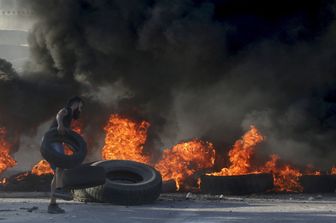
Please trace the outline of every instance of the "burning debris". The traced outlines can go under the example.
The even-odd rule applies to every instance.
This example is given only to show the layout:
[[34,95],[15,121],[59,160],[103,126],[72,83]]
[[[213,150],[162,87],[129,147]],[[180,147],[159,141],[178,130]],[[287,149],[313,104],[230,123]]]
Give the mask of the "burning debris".
[[[112,114],[104,128],[106,132],[105,144],[102,149],[101,154],[103,159],[108,160],[116,159],[137,161],[154,166],[163,176],[163,180],[169,183],[175,182],[177,190],[187,190],[190,186],[189,178],[200,171],[207,172],[205,179],[215,182],[217,177],[234,176],[232,180],[236,182],[243,182],[246,188],[246,179],[259,179],[257,175],[260,174],[261,181],[254,184],[254,191],[260,191],[264,188],[270,189],[270,185],[274,184],[273,190],[278,192],[282,191],[289,192],[301,192],[305,190],[300,183],[308,180],[300,181],[301,177],[305,174],[318,176],[321,175],[321,171],[315,169],[311,166],[307,166],[305,172],[291,166],[280,161],[279,155],[272,154],[270,160],[263,165],[259,165],[252,164],[252,160],[256,153],[257,146],[266,139],[254,125],[238,140],[234,144],[228,153],[230,165],[221,169],[219,172],[208,173],[214,166],[216,155],[216,149],[212,143],[196,139],[179,143],[171,148],[163,150],[161,159],[154,163],[150,163],[151,157],[144,154],[143,148],[147,139],[147,132],[150,125],[147,121],[136,121],[117,114]],[[47,161],[41,160],[32,168],[31,172],[17,175],[13,178],[2,180],[2,184],[8,185],[8,182],[21,181],[32,175],[39,176],[48,176],[54,173]],[[79,133],[83,135],[83,125],[80,123],[76,123],[72,128]],[[9,151],[10,146],[4,142],[4,136],[5,132],[3,128],[2,133],[2,147],[7,149],[2,151]],[[200,186],[202,185],[201,178],[197,178],[191,183]],[[273,183],[271,184],[269,180],[269,174],[273,175]],[[218,182],[229,182],[231,178],[227,178]],[[335,167],[333,167],[330,174],[336,174]],[[65,151],[67,155],[71,155],[70,151]],[[231,183],[229,188],[235,190]],[[263,186],[262,182],[267,182]]]
[[78,120],[73,120],[71,124],[71,129],[77,133],[81,135],[83,135],[83,133],[84,127],[83,122],[82,122]]
[[145,144],[147,137],[147,131],[150,126],[148,122],[144,121],[138,123],[129,119],[121,117],[120,115],[111,115],[105,128],[106,134],[105,140],[105,144],[102,150],[102,158],[105,160],[117,159],[124,160],[131,160],[140,162],[145,163],[149,163],[149,157],[143,154],[143,145]]
[[0,191],[6,191],[27,192],[33,192],[37,191],[42,192],[46,192],[50,191],[50,184],[53,176],[51,174],[41,175],[37,175],[33,174],[30,172],[23,172],[25,173],[20,173],[7,178],[6,177],[3,183],[4,184],[0,184]]
[[299,182],[299,180],[302,174],[299,170],[289,165],[278,166],[279,156],[275,154],[271,155],[271,159],[264,164],[264,166],[259,167],[255,167],[251,166],[251,161],[252,157],[255,153],[256,146],[260,143],[265,139],[260,133],[256,127],[251,126],[251,128],[241,139],[236,141],[233,147],[229,152],[229,159],[231,164],[228,168],[224,168],[219,172],[207,174],[209,176],[233,176],[250,174],[273,173],[274,183],[274,191],[298,192],[302,192],[303,189]]
[[264,140],[264,137],[259,133],[258,129],[251,125],[251,129],[243,135],[242,139],[236,141],[233,147],[229,152],[229,159],[231,164],[228,168],[224,168],[219,172],[212,173],[207,175],[218,176],[224,176],[241,175],[245,174],[250,173],[251,169],[251,159],[255,152],[256,145],[260,143]]
[[[115,159],[126,160],[131,160],[140,162],[150,164],[151,157],[144,154],[143,147],[147,138],[147,131],[150,125],[148,122],[144,121],[139,122],[117,115],[111,115],[109,120],[105,128],[106,133],[105,144],[102,150],[102,158],[105,160]],[[164,180],[175,180],[177,187],[189,176],[200,170],[212,167],[214,163],[215,155],[213,144],[199,140],[192,140],[192,141],[179,144],[170,149],[165,149],[161,160],[156,164],[154,164],[155,168],[161,172]]]
[[[302,192],[303,188],[300,184],[300,178],[303,174],[300,170],[289,165],[279,165],[280,159],[278,155],[273,154],[270,159],[262,166],[251,166],[251,160],[256,151],[257,145],[266,140],[255,126],[251,126],[251,129],[244,134],[242,138],[236,141],[229,153],[230,166],[221,170],[222,171],[205,174],[209,176],[236,176],[240,175],[269,173],[273,174],[274,186],[274,191],[298,192]],[[215,149],[212,143],[194,139],[188,142],[179,143],[171,148],[163,150],[162,158],[153,166],[160,171],[165,181],[174,180],[179,191],[186,179],[201,170],[209,169],[214,166],[215,156]],[[111,115],[108,123],[105,129],[107,133],[106,136],[105,145],[103,149],[102,155],[105,159],[108,154],[113,154],[109,159],[124,159],[138,161],[149,164],[150,157],[143,154],[143,146],[146,141],[149,123],[144,121],[138,123],[132,120],[116,115]],[[307,168],[306,173],[318,175],[320,172],[311,167]],[[108,153],[108,151],[114,151],[114,153]]]
[[163,175],[163,180],[167,181],[172,179],[175,180],[178,191],[186,179],[188,177],[194,174],[198,171],[213,167],[215,159],[215,150],[213,144],[208,142],[204,142],[200,140],[193,140],[188,142],[180,143],[176,145],[170,149],[165,149],[163,152],[162,159],[154,167]]
[[0,127],[0,174],[9,168],[10,168],[16,165],[16,161],[11,157],[10,153],[11,149],[11,145],[7,142],[6,137],[6,129]]
[[[255,128],[238,140],[228,154],[230,164],[212,175],[229,176],[253,173],[273,173],[277,191],[300,191],[297,181],[304,172],[297,168],[309,163],[322,163],[329,168],[332,164],[335,119],[331,108],[335,101],[335,97],[324,98],[334,86],[335,78],[333,65],[335,50],[334,26],[335,2],[314,1],[310,4],[293,4],[289,2],[277,2],[283,6],[284,13],[273,13],[273,4],[252,3],[247,10],[240,1],[138,1],[128,4],[112,0],[90,1],[51,1],[31,0],[26,3],[37,19],[29,37],[29,44],[32,57],[28,69],[18,75],[8,61],[0,60],[0,123],[4,123],[8,130],[17,132],[20,136],[33,132],[39,125],[47,120],[64,99],[73,94],[87,96],[89,103],[94,105],[87,115],[96,117],[92,125],[101,126],[112,111],[128,114],[134,107],[146,121],[141,122],[127,119],[121,115],[112,115],[105,127],[106,135],[104,148],[96,147],[102,154],[103,159],[130,159],[149,164],[153,161],[151,154],[143,151],[149,125],[158,136],[155,143],[159,144],[168,138],[170,142],[179,139],[210,139],[211,143],[196,140],[180,143],[163,152],[163,159],[151,164],[162,171],[165,179],[172,178],[181,186],[187,176],[193,175],[199,169],[213,166],[212,150],[220,149],[216,145],[230,146],[239,134],[241,126],[245,127],[254,124],[269,138],[266,142]],[[273,155],[264,165],[257,166],[251,163],[251,157],[256,155],[255,148],[261,142],[267,143]],[[1,143],[0,173],[16,164],[8,148]],[[90,126],[88,135],[94,135],[92,141],[98,141],[103,130]],[[168,159],[184,163],[187,167],[175,169],[176,164],[169,164]],[[196,152],[192,148],[198,149],[200,154],[205,152],[207,160],[200,160]],[[240,17],[247,11],[251,18]],[[191,157],[184,155],[190,151],[195,152]],[[45,109],[26,109],[23,116],[22,108],[40,108]],[[251,29],[264,31],[251,33]],[[224,141],[222,132],[226,132]],[[335,168],[330,173],[336,174]]]
[[336,167],[333,167],[331,170],[331,175],[336,175]]
[[31,171],[32,174],[39,176],[51,174],[54,174],[54,172],[50,166],[50,165],[46,160],[42,160],[40,161],[35,165],[33,167]]
[[[271,165],[271,167],[275,167],[276,168],[265,169],[265,172],[268,172],[273,173],[274,183],[275,187],[275,191],[296,192],[302,192],[303,190],[302,186],[300,185],[299,180],[302,175],[302,173],[297,169],[288,165],[286,165],[282,167],[276,167],[275,165]],[[271,160],[272,163],[273,161],[276,165],[278,158],[276,158]],[[272,156],[275,157],[277,156]]]

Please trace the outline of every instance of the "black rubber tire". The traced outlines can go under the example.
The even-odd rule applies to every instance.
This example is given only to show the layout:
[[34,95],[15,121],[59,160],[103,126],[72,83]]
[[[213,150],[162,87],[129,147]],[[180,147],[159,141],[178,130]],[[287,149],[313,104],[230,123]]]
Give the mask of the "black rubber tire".
[[[77,133],[73,131],[67,131],[64,135],[60,135],[56,129],[50,129],[44,136],[42,142],[41,149],[41,153],[44,159],[45,159],[50,163],[56,166],[64,169],[68,169],[73,168],[81,164],[84,160],[86,156],[87,152],[87,148],[86,143],[81,136]],[[50,148],[50,144],[55,142],[66,143],[72,147],[73,151],[73,155],[68,156],[60,153]]]
[[273,189],[274,184],[273,183],[273,178],[272,174],[247,174],[249,175],[226,176],[201,176],[201,193],[212,194],[238,195],[257,193],[263,193]]
[[177,188],[175,180],[168,180],[170,181],[165,181],[162,183],[162,187],[161,192],[164,193],[173,193],[177,191]]
[[63,187],[67,189],[81,189],[86,188],[93,187],[105,184],[105,172],[104,168],[97,166],[84,165],[71,169],[65,170],[63,174]]
[[336,189],[336,175],[305,175],[300,178],[300,182],[304,189],[303,192],[306,193],[334,193]]
[[105,168],[106,178],[106,183],[100,186],[86,189],[87,194],[95,200],[101,202],[106,202],[121,205],[136,205],[152,203],[159,197],[162,185],[162,178],[160,173],[153,168],[147,165],[133,161],[119,160],[111,160],[109,161],[102,161],[91,164],[94,166],[99,166]]

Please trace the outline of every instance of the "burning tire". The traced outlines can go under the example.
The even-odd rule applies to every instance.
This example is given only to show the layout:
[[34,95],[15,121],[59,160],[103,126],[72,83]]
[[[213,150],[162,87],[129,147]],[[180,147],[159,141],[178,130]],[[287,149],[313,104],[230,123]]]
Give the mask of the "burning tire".
[[136,205],[150,203],[154,202],[159,196],[161,191],[162,179],[160,173],[153,168],[147,165],[133,161],[119,160],[112,160],[108,161],[99,161],[91,165],[105,168],[106,180],[105,184],[100,186],[86,189],[88,195],[97,201],[102,202],[107,202],[122,205]]
[[305,175],[300,178],[300,182],[303,187],[303,192],[308,193],[334,193],[336,189],[336,175]]
[[[81,164],[86,157],[87,151],[86,143],[80,135],[73,131],[67,131],[64,135],[60,135],[56,129],[52,129],[47,132],[43,138],[41,148],[41,153],[44,159],[58,167],[66,169],[72,168],[77,166]],[[72,155],[65,155],[53,149],[52,148],[51,144],[57,142],[67,144],[71,149],[73,153]]]
[[256,193],[260,193],[265,192],[273,188],[273,178],[272,174],[247,174],[249,175],[229,176],[201,176],[201,193],[218,194],[222,194],[235,195]]
[[98,186],[104,184],[105,182],[105,172],[104,168],[96,166],[84,165],[71,169],[65,170],[63,176],[63,187],[69,189],[80,189]]
[[162,183],[162,187],[161,192],[164,193],[172,193],[177,191],[177,188],[175,180],[168,180],[170,181],[165,181]]

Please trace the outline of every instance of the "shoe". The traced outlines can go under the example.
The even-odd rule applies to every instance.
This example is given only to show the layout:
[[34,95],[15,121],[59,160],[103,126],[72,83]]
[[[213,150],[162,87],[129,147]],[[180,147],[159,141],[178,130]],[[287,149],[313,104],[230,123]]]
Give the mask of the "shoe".
[[48,213],[53,214],[61,214],[65,213],[65,210],[61,209],[58,205],[59,204],[49,204],[48,209]]
[[69,200],[73,200],[73,195],[68,191],[66,191],[61,188],[56,188],[55,192],[53,193],[53,197],[58,198],[69,201]]

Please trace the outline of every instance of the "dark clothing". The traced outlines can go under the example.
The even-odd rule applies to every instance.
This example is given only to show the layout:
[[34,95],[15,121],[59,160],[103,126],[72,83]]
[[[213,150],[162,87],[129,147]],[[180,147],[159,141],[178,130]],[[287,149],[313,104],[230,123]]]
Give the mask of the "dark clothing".
[[[72,109],[69,107],[67,107],[63,108],[67,110],[67,116],[66,114],[63,118],[63,126],[66,128],[70,129],[71,127],[71,121],[73,120],[73,116]],[[50,148],[56,151],[61,154],[64,154],[64,148],[63,144],[58,142],[55,142],[50,145],[51,146]],[[58,123],[56,117],[55,119],[52,123],[50,127],[50,129],[56,128],[58,127]],[[51,168],[55,171],[56,171],[56,166],[52,163],[50,163]]]
[[[66,128],[70,129],[71,127],[71,122],[73,119],[72,109],[69,107],[65,107],[65,108],[67,111],[67,115],[63,117],[63,126]],[[58,127],[58,123],[56,117],[55,119],[50,127],[50,129],[52,128],[56,128]]]

